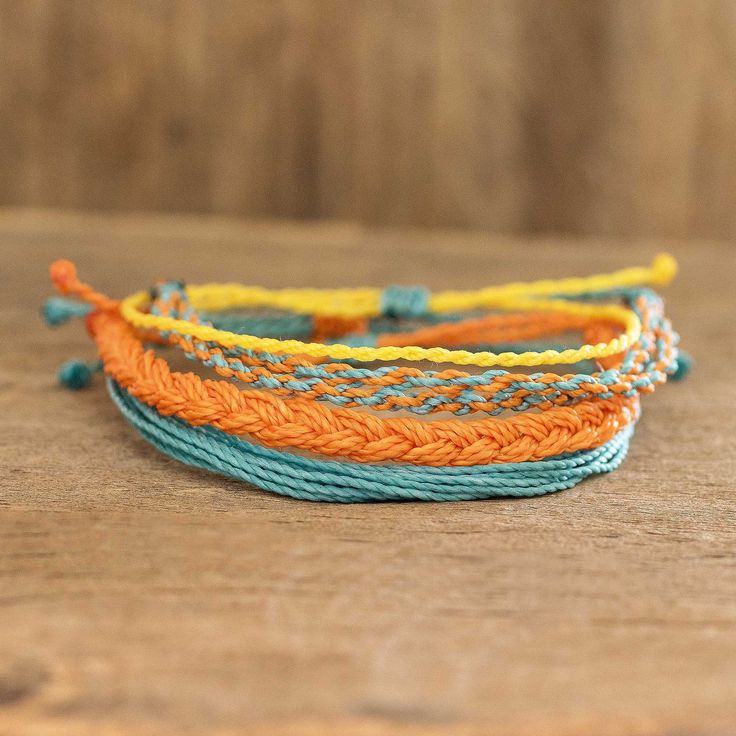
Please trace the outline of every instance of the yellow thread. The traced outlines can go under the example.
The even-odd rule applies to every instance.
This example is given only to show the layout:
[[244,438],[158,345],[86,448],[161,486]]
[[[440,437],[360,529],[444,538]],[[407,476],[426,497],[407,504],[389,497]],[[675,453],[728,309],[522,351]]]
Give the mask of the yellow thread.
[[492,307],[508,296],[548,296],[554,294],[572,294],[588,292],[604,291],[609,289],[629,287],[645,284],[662,285],[669,283],[676,274],[677,266],[675,259],[670,254],[660,254],[655,257],[650,267],[631,267],[609,274],[540,281],[527,283],[521,282],[486,288],[473,292],[445,292],[430,297],[430,309],[435,312],[463,311],[481,307]]
[[[217,311],[247,307],[266,306],[304,314],[350,318],[373,317],[380,315],[381,290],[373,288],[326,290],[312,289],[289,289],[273,290],[231,283],[227,284],[209,284],[187,287],[187,295],[196,310]],[[520,282],[486,288],[475,291],[446,291],[431,296],[429,300],[430,312],[439,313],[502,306],[501,302],[510,297],[536,297],[557,294],[571,294],[648,284],[663,285],[671,281],[677,270],[676,260],[670,254],[658,254],[649,267],[631,267],[609,274],[524,283]]]
[[331,290],[303,289],[291,289],[271,290],[258,287],[228,283],[226,284],[209,284],[187,287],[187,295],[191,303],[197,310],[210,311],[219,311],[247,307],[269,307],[304,314],[351,318],[373,316],[378,316],[381,290],[372,288]]
[[639,319],[632,310],[616,305],[593,305],[551,300],[536,300],[506,295],[496,300],[495,306],[506,309],[535,310],[563,312],[611,321],[619,324],[625,329],[625,333],[609,342],[561,351],[550,350],[539,352],[511,353],[472,352],[435,347],[431,348],[386,346],[377,348],[367,347],[353,347],[337,344],[306,343],[295,340],[281,340],[237,334],[180,320],[144,313],[141,309],[149,302],[148,292],[140,292],[124,299],[121,305],[121,315],[136,328],[163,331],[173,331],[207,342],[216,342],[226,348],[236,347],[266,352],[294,354],[343,360],[349,359],[361,361],[388,361],[405,360],[483,366],[526,366],[575,363],[583,360],[611,356],[627,350],[640,337],[641,327]]

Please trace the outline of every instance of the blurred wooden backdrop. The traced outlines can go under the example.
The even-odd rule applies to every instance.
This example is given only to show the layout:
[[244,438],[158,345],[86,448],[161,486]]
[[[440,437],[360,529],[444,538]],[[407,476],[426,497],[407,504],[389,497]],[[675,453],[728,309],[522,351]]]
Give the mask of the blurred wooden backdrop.
[[736,225],[736,0],[0,0],[0,205],[36,205],[113,210],[199,211],[249,216],[357,218],[368,222],[480,227],[509,232],[551,232],[734,238]]

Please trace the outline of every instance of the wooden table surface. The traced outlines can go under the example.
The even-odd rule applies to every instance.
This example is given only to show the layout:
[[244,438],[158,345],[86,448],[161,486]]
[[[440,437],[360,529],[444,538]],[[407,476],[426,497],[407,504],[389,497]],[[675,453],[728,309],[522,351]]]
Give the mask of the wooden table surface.
[[[267,224],[186,218],[98,217],[69,214],[0,212],[0,398],[0,735],[260,734],[365,736],[419,734],[716,736],[736,733],[735,406],[730,374],[736,358],[734,333],[736,249],[732,244],[529,240],[450,232],[370,231],[346,224]],[[649,261],[662,248],[678,256],[682,275],[666,292],[669,312],[698,363],[690,378],[644,398],[644,413],[628,459],[618,471],[545,498],[442,504],[331,505],[294,501],[183,466],[155,452],[117,415],[99,378],[89,390],[73,393],[56,386],[56,369],[66,358],[93,358],[93,347],[79,322],[49,331],[38,316],[41,302],[50,293],[46,266],[57,256],[75,259],[84,278],[111,294],[121,296],[164,277],[197,281],[234,279],[266,285],[379,285],[392,282],[467,288],[519,278],[585,274]]]

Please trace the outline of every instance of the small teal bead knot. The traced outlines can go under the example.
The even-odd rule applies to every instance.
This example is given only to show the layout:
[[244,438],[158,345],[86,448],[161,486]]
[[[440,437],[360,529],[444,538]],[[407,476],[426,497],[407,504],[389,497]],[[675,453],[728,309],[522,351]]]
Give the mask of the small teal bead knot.
[[681,351],[680,350],[676,362],[676,369],[672,376],[673,380],[677,381],[681,380],[687,376],[693,366],[694,360],[688,353]]
[[91,310],[91,306],[87,304],[73,300],[60,297],[54,297],[47,300],[43,306],[42,312],[46,323],[50,326],[57,326],[63,324],[73,317],[85,317]]
[[78,360],[70,360],[63,364],[58,373],[58,378],[61,384],[67,388],[73,390],[77,390],[88,387],[91,382],[93,375],[99,368],[99,363],[88,364]]
[[384,316],[414,318],[422,317],[427,314],[430,293],[425,287],[413,287],[391,286],[382,291],[380,303],[381,312]]

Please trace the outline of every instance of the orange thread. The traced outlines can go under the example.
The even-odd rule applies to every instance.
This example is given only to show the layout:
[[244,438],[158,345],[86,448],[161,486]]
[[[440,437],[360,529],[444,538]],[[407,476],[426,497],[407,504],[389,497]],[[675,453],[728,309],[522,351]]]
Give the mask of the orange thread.
[[528,312],[530,313],[494,315],[431,326],[403,333],[392,333],[381,335],[376,342],[378,346],[390,345],[403,346],[416,345],[422,347],[440,345],[451,347],[481,343],[512,342],[532,339],[542,336],[558,334],[568,331],[582,329],[591,323],[590,317],[562,313]]
[[315,342],[323,342],[327,340],[342,337],[351,333],[362,333],[367,330],[368,322],[367,318],[348,318],[336,316],[314,315],[312,319],[314,327],[311,340]]

